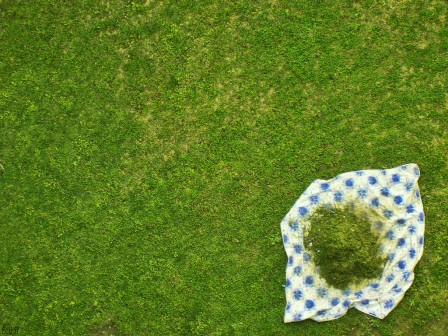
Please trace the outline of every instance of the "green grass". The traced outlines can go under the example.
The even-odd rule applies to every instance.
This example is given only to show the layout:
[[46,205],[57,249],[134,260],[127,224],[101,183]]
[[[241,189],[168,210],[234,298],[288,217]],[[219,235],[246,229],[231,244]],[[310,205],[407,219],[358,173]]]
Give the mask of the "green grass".
[[320,274],[331,287],[344,290],[351,286],[357,287],[361,285],[367,280],[380,279],[382,274],[387,256],[381,254],[380,247],[382,238],[378,230],[374,230],[372,222],[376,219],[383,219],[372,210],[364,206],[353,203],[349,203],[342,206],[321,206],[314,211],[307,221],[309,222],[307,231],[305,232],[304,245],[311,252],[312,260],[320,270]]
[[[448,275],[447,263],[448,125],[448,5],[446,1],[242,1],[39,1],[0,0],[0,164],[0,297],[0,325],[18,326],[20,335],[96,335],[108,329],[122,335],[445,335],[447,329]],[[421,167],[420,187],[426,214],[425,253],[417,267],[415,282],[397,308],[383,321],[352,310],[343,318],[330,322],[283,323],[286,256],[281,242],[280,221],[307,186],[316,178],[327,179],[346,171],[373,168],[389,168],[413,161]]]

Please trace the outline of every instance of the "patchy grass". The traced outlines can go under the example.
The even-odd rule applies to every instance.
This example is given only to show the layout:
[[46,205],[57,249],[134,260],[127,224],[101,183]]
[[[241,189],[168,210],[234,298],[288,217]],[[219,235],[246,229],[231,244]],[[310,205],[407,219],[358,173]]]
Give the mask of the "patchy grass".
[[[20,333],[30,335],[85,335],[113,320],[114,328],[124,335],[238,335],[411,335],[444,334],[447,305],[447,250],[448,103],[446,1],[291,1],[91,1],[75,2],[0,0],[0,189],[0,323],[19,327]],[[350,170],[393,167],[410,162],[417,162],[421,169],[420,185],[426,216],[425,252],[416,270],[416,279],[403,301],[383,322],[354,311],[335,321],[321,324],[311,321],[283,324],[285,266],[286,262],[278,224],[300,194],[316,178],[325,179]]]
[[307,220],[310,228],[306,231],[304,242],[306,248],[310,251],[314,263],[320,269],[320,273],[330,286],[343,290],[351,286],[357,286],[366,280],[380,279],[387,257],[380,253],[381,237],[378,231],[373,229],[372,221],[379,216],[366,208],[351,202],[342,206],[319,206]]
[[109,319],[110,320],[105,321],[103,324],[91,331],[90,336],[116,336],[123,335],[118,331],[117,327],[113,321]]

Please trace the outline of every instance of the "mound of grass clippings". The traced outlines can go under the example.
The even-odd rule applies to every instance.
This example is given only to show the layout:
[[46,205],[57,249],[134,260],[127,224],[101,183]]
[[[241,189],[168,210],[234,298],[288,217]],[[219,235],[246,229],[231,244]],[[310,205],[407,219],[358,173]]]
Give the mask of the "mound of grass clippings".
[[305,235],[305,246],[311,253],[315,265],[319,267],[321,276],[332,286],[339,289],[345,289],[350,286],[361,284],[364,280],[380,278],[386,258],[380,253],[380,235],[372,229],[371,220],[376,213],[359,205],[355,207],[353,203],[337,207],[321,206],[309,218],[309,228]]

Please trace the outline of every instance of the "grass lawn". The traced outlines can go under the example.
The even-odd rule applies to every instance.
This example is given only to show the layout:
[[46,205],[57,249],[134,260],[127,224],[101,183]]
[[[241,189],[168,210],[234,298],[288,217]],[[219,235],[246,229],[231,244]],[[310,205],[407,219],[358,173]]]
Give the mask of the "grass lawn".
[[[0,0],[0,263],[0,326],[18,327],[19,335],[103,335],[106,330],[112,335],[308,335],[447,335],[448,281],[448,181],[448,4],[445,0],[289,1],[283,0],[257,1],[34,1]],[[401,304],[383,321],[351,309],[348,315],[331,322],[283,323],[286,256],[281,240],[280,221],[307,186],[316,178],[327,179],[346,171],[374,168],[389,168],[414,161],[421,169],[420,187],[426,214],[425,252],[416,269],[416,279]]]

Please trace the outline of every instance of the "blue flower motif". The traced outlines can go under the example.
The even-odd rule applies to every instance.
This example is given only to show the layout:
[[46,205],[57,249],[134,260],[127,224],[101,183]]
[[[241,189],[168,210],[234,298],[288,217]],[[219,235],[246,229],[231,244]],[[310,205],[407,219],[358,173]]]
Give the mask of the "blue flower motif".
[[302,319],[302,314],[296,314],[294,315],[293,316],[293,320],[296,321],[301,321]]
[[325,310],[321,310],[317,312],[317,315],[322,316],[326,314],[328,312]]
[[391,274],[386,277],[386,281],[389,283],[393,281],[395,277],[394,274]]
[[410,272],[409,271],[405,271],[404,273],[403,271],[402,278],[403,280],[407,280],[410,275]]
[[317,195],[313,195],[309,197],[311,203],[314,204],[318,204],[319,202],[319,196]]
[[290,229],[293,231],[297,231],[298,229],[298,223],[296,222],[294,222],[290,224]]
[[399,269],[404,270],[406,266],[406,262],[404,260],[400,260],[398,263],[398,265]]
[[393,291],[397,294],[401,292],[402,290],[398,285],[397,283],[393,288]]
[[407,183],[405,186],[406,191],[411,191],[413,187],[413,184],[411,183]]
[[363,296],[363,292],[361,291],[359,291],[355,293],[356,298],[358,298],[358,299],[362,297]]
[[325,298],[328,296],[328,293],[326,289],[321,287],[322,288],[318,288],[317,291],[317,293],[320,297]]
[[406,165],[402,165],[400,168],[403,170],[407,170],[408,166]]
[[369,299],[363,299],[362,301],[361,299],[361,304],[364,305],[368,305],[370,303]]
[[374,317],[377,317],[377,314],[374,312],[369,312],[368,314]]
[[305,280],[305,284],[307,285],[311,285],[309,286],[313,285],[314,281],[313,277],[311,276],[306,276]]
[[296,290],[293,292],[293,296],[295,300],[299,300],[301,299],[303,294],[302,293],[300,290]]
[[305,207],[299,207],[299,215],[303,217],[308,213],[308,209]]
[[418,217],[420,222],[423,222],[424,220],[424,215],[422,211],[420,214],[419,212],[419,217]]
[[415,234],[416,232],[416,226],[413,225],[408,228],[408,232],[411,234]]
[[395,236],[394,231],[391,230],[387,232],[386,235],[387,239],[392,240],[396,237]]
[[384,308],[387,309],[391,309],[394,305],[394,304],[393,300],[387,300],[384,304]]
[[388,255],[388,259],[389,261],[393,261],[395,257],[395,253],[391,252],[393,253],[391,253]]
[[418,190],[416,191],[415,192],[415,196],[418,200],[420,198],[420,194]]
[[304,252],[303,256],[303,260],[306,262],[308,262],[310,259],[310,254],[308,252]]
[[302,271],[302,267],[300,266],[296,266],[293,271],[295,275],[299,275]]
[[405,238],[401,238],[399,239],[398,239],[397,243],[397,247],[401,247],[405,246],[406,242],[406,239]]
[[381,195],[386,197],[390,196],[390,192],[388,188],[384,187],[386,188],[382,188],[381,191]]
[[392,174],[392,182],[396,183],[400,182],[400,175],[398,174]]
[[338,305],[340,301],[339,298],[332,298],[330,302],[333,307]]
[[357,171],[355,172],[357,176],[361,176],[365,174],[364,173],[363,171]]
[[410,205],[406,207],[406,212],[409,213],[414,213],[415,211],[415,209],[413,205]]
[[414,167],[414,174],[417,176],[419,176],[420,172],[418,167]]
[[365,198],[367,195],[367,190],[363,189],[359,189],[358,192],[358,196],[361,198]]
[[327,183],[322,183],[320,186],[322,191],[327,191],[329,188],[329,184]]
[[398,219],[397,218],[396,223],[400,226],[404,226],[406,222],[406,220],[402,218]]
[[374,228],[377,230],[381,230],[383,227],[383,223],[380,221],[375,221],[374,224]]
[[375,199],[372,199],[371,203],[372,207],[379,207],[379,199],[377,198],[373,198]]
[[410,259],[414,259],[416,255],[416,250],[413,248],[412,247],[409,251],[409,257]]
[[385,210],[384,209],[383,214],[387,219],[389,219],[393,216],[393,212],[390,210]]
[[290,310],[291,306],[292,305],[288,302],[286,306],[285,311],[288,312]]
[[334,193],[334,200],[337,202],[341,202],[343,199],[343,194],[340,192],[338,191]]
[[313,300],[306,300],[305,302],[305,306],[307,309],[311,309],[315,307],[315,304]]
[[420,237],[419,238],[418,242],[420,246],[422,246],[424,242],[424,238],[422,236]]
[[350,289],[345,289],[342,294],[345,296],[349,296],[351,292]]
[[293,256],[289,256],[288,263],[290,265],[292,265],[294,261],[294,260]]
[[379,283],[373,283],[369,286],[374,289],[378,289],[379,287]]
[[302,246],[299,244],[294,244],[294,250],[296,254],[301,254],[301,253],[303,250]]
[[368,178],[368,182],[370,185],[374,185],[378,182],[377,181],[376,177],[372,176],[369,176]]
[[345,186],[350,188],[353,187],[354,183],[354,181],[351,177],[349,180],[348,178],[345,182]]
[[387,174],[385,170],[383,170],[382,169],[381,174],[385,176]]
[[285,233],[283,236],[283,242],[286,243],[288,242],[288,237]]
[[291,287],[291,283],[290,279],[287,279],[285,283],[285,287],[287,288]]
[[400,205],[403,201],[402,197],[400,196],[395,196],[394,199],[395,204]]
[[350,303],[350,301],[349,300],[345,300],[343,303],[344,308],[345,307],[349,307]]

